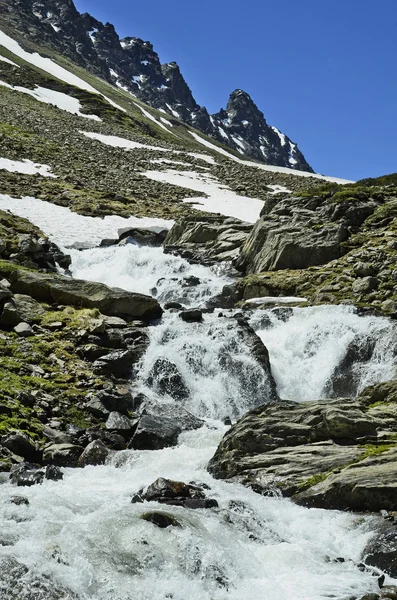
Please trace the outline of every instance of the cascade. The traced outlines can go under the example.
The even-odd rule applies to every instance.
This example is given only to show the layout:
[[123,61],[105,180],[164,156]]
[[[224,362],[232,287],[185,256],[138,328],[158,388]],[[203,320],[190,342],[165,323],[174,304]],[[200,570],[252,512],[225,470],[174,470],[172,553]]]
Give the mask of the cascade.
[[[114,454],[105,465],[65,470],[63,481],[50,481],[22,490],[30,505],[16,507],[8,501],[17,491],[7,481],[0,484],[0,558],[15,558],[30,569],[19,579],[23,598],[49,600],[53,597],[35,595],[35,583],[44,577],[72,591],[61,600],[242,600],[248,597],[252,600],[318,600],[332,597],[341,600],[377,590],[376,577],[356,567],[375,527],[375,517],[300,507],[281,497],[263,497],[235,483],[214,480],[205,469],[227,427],[221,422],[227,415],[236,418],[267,397],[270,384],[243,341],[236,346],[235,335],[239,326],[230,310],[205,315],[202,323],[183,323],[176,313],[167,312],[160,324],[150,327],[150,345],[139,366],[134,384],[154,402],[173,403],[172,395],[160,396],[149,376],[156,358],[168,359],[176,366],[188,391],[184,407],[205,421],[202,428],[180,434],[178,446],[159,450],[126,450]],[[314,399],[333,392],[329,382],[354,343],[359,349],[371,345],[353,368],[357,388],[393,376],[394,349],[390,347],[390,323],[385,319],[359,315],[346,306],[251,311],[250,323],[269,349],[272,370],[281,396],[295,400]],[[178,301],[187,306],[201,305],[231,280],[226,273],[203,266],[193,266],[178,257],[164,255],[160,249],[128,246],[103,249],[73,250],[73,275],[147,293],[154,288],[160,301]],[[194,510],[168,505],[167,510],[181,526],[161,529],[141,518],[147,510],[156,509],[156,505],[131,504],[131,497],[158,477],[208,485],[219,508]],[[63,208],[61,230],[58,219],[49,220],[44,204],[35,206],[35,222],[64,246],[71,243],[69,214]],[[91,239],[103,237],[103,220],[90,220],[89,233]],[[13,599],[6,589],[0,589],[3,600]],[[189,277],[196,277],[195,285],[184,285]],[[81,241],[83,227],[75,236]],[[6,208],[17,209],[11,201]],[[62,230],[67,231],[67,239],[62,238]]]

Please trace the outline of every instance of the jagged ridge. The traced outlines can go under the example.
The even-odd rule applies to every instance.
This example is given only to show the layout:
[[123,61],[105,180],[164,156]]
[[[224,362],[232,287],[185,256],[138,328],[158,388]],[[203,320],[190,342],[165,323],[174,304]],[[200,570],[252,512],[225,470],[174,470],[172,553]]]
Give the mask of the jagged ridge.
[[151,43],[135,37],[120,39],[113,25],[109,23],[104,24],[87,13],[79,14],[72,0],[14,0],[11,6],[8,0],[0,0],[0,14],[5,22],[22,32],[25,36],[41,45],[52,47],[92,73],[129,92],[153,107],[172,115],[246,156],[268,164],[287,167],[305,171],[314,172],[296,145],[276,128],[268,125],[263,115],[247,93],[237,89],[231,94],[226,108],[213,115],[209,114],[206,108],[198,106],[176,62],[162,64]]

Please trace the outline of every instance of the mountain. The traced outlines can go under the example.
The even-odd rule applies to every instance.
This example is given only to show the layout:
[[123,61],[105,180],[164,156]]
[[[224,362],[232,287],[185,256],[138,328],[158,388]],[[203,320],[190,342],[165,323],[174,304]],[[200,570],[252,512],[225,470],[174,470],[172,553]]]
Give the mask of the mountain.
[[151,43],[135,37],[120,39],[113,25],[109,23],[104,24],[87,13],[79,14],[72,0],[12,0],[0,0],[0,19],[20,32],[26,39],[59,52],[80,66],[111,84],[129,92],[142,101],[159,110],[179,119],[241,154],[266,164],[286,167],[309,172],[314,172],[296,145],[275,127],[268,126],[263,114],[244,90],[236,90],[230,95],[226,108],[213,115],[209,114],[206,108],[198,105],[176,62],[162,64]]

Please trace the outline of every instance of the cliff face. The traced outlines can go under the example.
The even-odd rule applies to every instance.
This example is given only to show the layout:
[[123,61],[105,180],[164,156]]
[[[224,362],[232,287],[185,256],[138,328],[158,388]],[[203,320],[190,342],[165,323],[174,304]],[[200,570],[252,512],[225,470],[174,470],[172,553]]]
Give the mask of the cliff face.
[[247,93],[238,89],[231,94],[226,108],[213,115],[209,114],[206,108],[198,105],[176,62],[162,64],[151,43],[135,37],[120,39],[113,25],[109,23],[104,24],[87,13],[79,14],[72,0],[16,0],[10,4],[7,0],[0,0],[0,13],[3,21],[17,29],[32,41],[62,53],[80,66],[101,77],[110,83],[126,90],[150,105],[176,117],[244,155],[268,164],[312,172],[312,169],[294,143],[276,128],[268,125],[263,115]]

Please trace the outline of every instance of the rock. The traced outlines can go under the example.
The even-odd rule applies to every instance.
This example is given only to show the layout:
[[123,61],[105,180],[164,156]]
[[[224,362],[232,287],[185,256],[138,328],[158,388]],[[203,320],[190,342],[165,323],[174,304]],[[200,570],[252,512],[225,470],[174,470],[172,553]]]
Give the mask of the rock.
[[133,352],[129,350],[116,350],[103,356],[92,364],[94,371],[101,374],[112,375],[118,378],[130,378],[135,356]]
[[[265,494],[277,489],[300,504],[324,508],[377,511],[381,509],[393,510],[397,502],[397,447],[394,441],[397,430],[396,382],[391,382],[366,389],[357,399],[340,399],[297,403],[281,401],[264,405],[250,411],[227,432],[210,463],[208,468],[215,477],[233,478]],[[385,404],[379,408],[378,402],[383,398]]]
[[11,289],[14,293],[26,294],[41,302],[63,304],[86,308],[96,308],[101,312],[108,315],[121,317],[128,320],[141,319],[145,321],[160,318],[162,310],[157,301],[149,296],[125,291],[119,288],[110,288],[104,284],[69,278],[58,274],[49,274],[19,270],[12,273],[10,277]]
[[354,272],[356,276],[361,277],[373,276],[376,275],[376,270],[373,264],[369,263],[362,262],[358,262],[354,267]]
[[164,252],[176,253],[193,263],[203,263],[210,264],[216,262],[231,261],[237,258],[239,250],[252,228],[252,225],[230,217],[224,217],[218,215],[209,217],[197,216],[190,216],[179,220],[168,233],[164,245]]
[[47,575],[41,575],[35,570],[31,574],[28,567],[18,562],[13,558],[8,557],[0,558],[0,570],[1,574],[0,587],[0,593],[2,600],[78,600],[76,594],[69,589],[56,583]]
[[38,240],[38,239],[29,234],[20,234],[18,243],[19,249],[22,253],[29,254],[33,254],[41,251],[41,245]]
[[141,514],[140,518],[144,520],[152,523],[160,528],[166,528],[170,526],[181,527],[180,522],[172,515],[168,513],[157,511],[148,512]]
[[7,327],[12,327],[18,324],[22,321],[24,321],[30,324],[40,321],[41,317],[47,312],[41,305],[41,304],[29,296],[21,294],[15,294],[10,301],[7,301],[0,316],[0,325]]
[[118,229],[119,241],[125,240],[131,238],[134,242],[140,246],[147,246],[158,247],[162,245],[167,236],[168,230],[158,226],[149,226],[145,228],[138,227]]
[[171,404],[167,403],[157,403],[159,404],[150,405],[144,409],[143,414],[148,414],[158,419],[166,418],[182,431],[192,430],[201,428],[205,422],[194,415],[178,404],[174,403]]
[[132,437],[128,447],[134,449],[144,449],[155,450],[176,445],[178,437],[181,432],[180,428],[174,424],[173,420],[163,417],[158,417],[154,415],[147,414],[143,414],[140,418],[135,432]]
[[241,251],[235,265],[246,274],[267,271],[285,269],[304,269],[312,266],[324,264],[339,257],[341,253],[340,245],[346,238],[344,227],[324,226],[320,229],[311,229],[307,227],[305,222],[297,221],[285,225],[278,221],[272,222],[263,217],[256,222]]
[[10,499],[10,503],[14,504],[18,506],[25,505],[29,505],[29,499],[24,496],[12,496]]
[[16,431],[6,435],[1,438],[1,444],[13,453],[29,461],[35,462],[40,459],[40,454],[35,443],[25,432],[20,431]]
[[49,480],[56,481],[62,480],[63,478],[63,473],[59,467],[51,464],[52,465],[47,465],[46,469],[45,470],[45,478]]
[[202,312],[201,310],[187,310],[180,313],[179,316],[183,321],[188,322],[201,322],[203,317]]
[[94,440],[85,448],[83,452],[80,456],[78,462],[78,467],[83,467],[89,465],[100,465],[105,463],[106,459],[109,454],[109,450],[104,443],[100,440]]
[[178,309],[183,309],[183,305],[178,302],[168,302],[164,304],[164,309],[169,310],[173,309],[180,310]]
[[189,398],[189,390],[183,378],[176,365],[166,358],[158,358],[154,363],[145,382],[159,395],[168,395],[177,400],[183,400]]
[[134,425],[131,420],[127,417],[116,411],[114,411],[109,414],[109,416],[106,422],[106,429],[113,430],[126,431],[130,431],[133,429]]
[[353,292],[359,294],[366,294],[378,288],[378,280],[374,277],[368,276],[358,279],[353,282],[352,289]]
[[51,444],[44,449],[43,454],[43,463],[51,463],[57,466],[66,467],[76,467],[80,456],[83,451],[83,447],[78,445],[70,444]]
[[22,322],[19,323],[19,324],[14,327],[15,334],[16,333],[21,337],[30,337],[35,335],[30,325],[26,323]]
[[365,560],[365,564],[379,569],[388,575],[393,578],[397,578],[397,532],[395,526],[385,525],[377,535],[368,544],[364,552]]
[[0,281],[0,303],[1,303],[8,299],[12,297],[12,294],[8,287],[2,285]]
[[41,484],[44,479],[45,475],[44,471],[36,469],[35,466],[28,463],[23,463],[11,469],[10,476],[10,482],[20,487],[29,487],[37,484]]
[[163,504],[179,506],[195,509],[202,508],[210,508],[217,507],[219,503],[214,499],[210,499],[206,498],[203,488],[195,485],[188,484],[178,481],[174,481],[160,477],[145,490],[141,490],[138,494],[139,501],[134,497],[132,502],[140,501],[157,502]]

